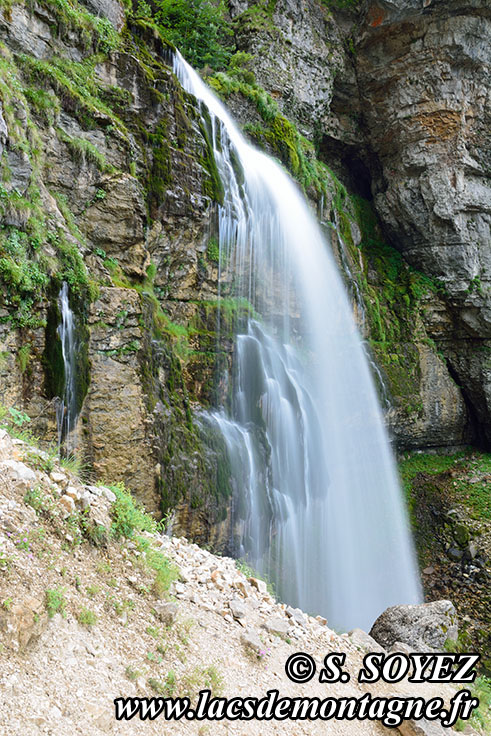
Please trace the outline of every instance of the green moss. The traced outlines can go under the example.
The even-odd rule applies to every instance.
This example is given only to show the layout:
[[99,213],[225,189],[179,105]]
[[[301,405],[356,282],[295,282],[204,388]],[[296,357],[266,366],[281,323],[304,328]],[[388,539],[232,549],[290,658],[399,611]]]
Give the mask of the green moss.
[[211,425],[205,425],[201,430],[204,442],[213,459],[211,466],[213,472],[211,490],[225,511],[224,503],[231,496],[233,491],[231,483],[232,472],[226,446],[223,435],[217,428]]
[[104,154],[103,154],[89,141],[83,138],[76,137],[72,137],[67,134],[59,127],[57,133],[59,140],[67,144],[73,155],[77,161],[84,161],[93,163],[103,173],[114,173],[114,167],[108,164]]
[[31,359],[31,353],[32,347],[31,343],[27,343],[20,347],[17,354],[17,363],[19,367],[20,373],[25,374],[28,370]]
[[239,36],[244,35],[248,36],[254,33],[266,31],[275,36],[278,35],[278,31],[273,22],[272,18],[276,5],[276,0],[262,0],[251,5],[234,19],[234,29]]
[[[414,493],[413,482],[420,473],[429,476],[443,476],[452,468],[452,482],[448,484],[454,502],[460,502],[469,507],[472,511],[476,519],[484,519],[491,520],[491,498],[489,493],[488,478],[491,473],[491,454],[474,451],[469,451],[448,455],[441,455],[417,454],[407,456],[400,464],[400,471],[407,494],[410,499]],[[469,484],[469,477],[475,477],[475,482]]]
[[94,15],[76,0],[40,0],[40,5],[50,11],[56,17],[56,26],[55,31],[61,38],[70,40],[70,33],[77,33],[83,46],[87,49],[93,48],[97,51],[107,52],[115,50],[119,44],[119,35],[109,20]]
[[14,2],[14,0],[0,0],[0,9],[3,13],[7,21],[11,21],[11,13]]
[[280,154],[280,158],[291,171],[294,176],[298,175],[300,171],[299,135],[294,126],[283,115],[276,115],[269,128],[266,134],[266,138]]
[[23,91],[25,97],[29,104],[31,111],[38,114],[44,122],[53,125],[57,118],[61,110],[60,102],[57,96],[52,91],[48,91],[35,87],[24,86]]
[[491,500],[489,494],[489,477],[491,470],[491,455],[468,449],[462,452],[445,455],[417,453],[405,456],[398,465],[411,514],[411,521],[421,567],[434,566],[435,572],[429,577],[423,576],[423,583],[431,582],[426,591],[431,600],[435,597],[435,589],[439,597],[452,600],[456,606],[459,619],[459,642],[452,644],[451,651],[479,651],[482,656],[479,667],[484,674],[491,674],[491,660],[487,653],[490,649],[489,613],[491,602],[485,569],[475,577],[471,572],[472,585],[467,585],[467,570],[462,578],[463,571],[458,563],[447,560],[445,553],[450,546],[459,545],[466,546],[472,537],[481,557],[485,551],[483,544],[491,519]]
[[[337,186],[333,200],[334,218],[338,224],[341,236],[349,252],[353,265],[353,271],[364,300],[365,313],[369,328],[371,350],[388,382],[390,392],[402,405],[408,416],[422,413],[423,407],[419,394],[420,372],[420,358],[417,343],[428,342],[419,314],[423,300],[433,293],[440,292],[440,285],[408,266],[398,251],[386,242],[371,202],[357,196],[349,198],[344,187]],[[351,235],[351,222],[357,222],[363,236],[359,248],[355,248]]]
[[80,252],[75,242],[69,242],[63,230],[59,229],[57,231],[48,233],[47,240],[55,249],[59,260],[60,269],[57,275],[62,281],[66,281],[74,292],[80,292],[82,288],[88,290],[89,282],[87,270]]
[[199,121],[199,126],[206,144],[206,150],[201,160],[201,162],[208,174],[208,178],[204,180],[203,186],[206,194],[212,199],[221,204],[223,203],[224,193],[223,184],[220,177],[215,159],[212,138],[211,120],[208,112],[204,109],[203,116]]
[[147,186],[149,207],[151,212],[153,212],[162,205],[165,199],[166,191],[172,181],[170,147],[168,137],[166,120],[162,120],[158,125],[154,133],[148,133],[146,137],[151,149],[151,167]]
[[73,62],[65,58],[53,56],[48,60],[43,60],[22,53],[16,58],[26,78],[31,85],[50,87],[62,103],[64,108],[74,113],[83,126],[95,128],[97,120],[100,125],[100,117],[104,116],[126,136],[126,128],[122,121],[102,98],[95,71],[96,64],[104,59],[99,55],[94,55],[80,62]]
[[216,237],[211,237],[208,243],[206,251],[206,255],[208,260],[214,263],[219,263],[219,245],[218,241]]
[[[164,312],[153,290],[152,278],[154,269],[150,269],[145,285],[138,287],[143,299],[143,328],[144,342],[139,356],[141,376],[148,407],[155,418],[154,432],[160,437],[158,462],[162,468],[158,486],[163,514],[184,500],[208,519],[217,521],[225,518],[227,501],[230,491],[229,471],[224,447],[206,450],[200,428],[195,424],[190,403],[197,398],[193,393],[195,375],[202,391],[212,393],[215,377],[215,368],[220,359],[217,349],[217,302],[197,302],[196,316],[185,326],[175,323]],[[228,323],[241,309],[228,304],[224,309],[224,322]],[[166,409],[164,413],[154,412],[158,402]]]

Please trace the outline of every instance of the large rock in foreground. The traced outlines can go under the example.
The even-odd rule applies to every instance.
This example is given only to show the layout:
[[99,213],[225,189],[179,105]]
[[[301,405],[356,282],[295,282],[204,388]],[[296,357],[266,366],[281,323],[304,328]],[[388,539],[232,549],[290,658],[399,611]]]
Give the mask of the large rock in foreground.
[[391,607],[384,611],[375,622],[370,632],[371,636],[386,649],[390,649],[397,641],[407,644],[416,651],[424,651],[429,650],[442,651],[447,639],[456,640],[458,632],[458,622],[455,607],[448,599],[419,605],[401,605]]

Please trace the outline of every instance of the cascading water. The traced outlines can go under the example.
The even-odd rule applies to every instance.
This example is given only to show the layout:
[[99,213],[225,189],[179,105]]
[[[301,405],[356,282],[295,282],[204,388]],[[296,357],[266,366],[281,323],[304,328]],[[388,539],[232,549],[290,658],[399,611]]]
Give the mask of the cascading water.
[[59,450],[63,442],[65,452],[69,453],[74,450],[73,431],[77,421],[76,390],[76,337],[74,315],[69,303],[68,283],[63,282],[58,298],[58,304],[61,316],[61,322],[57,328],[57,332],[60,339],[64,369],[64,389],[63,396],[59,398],[56,411]]
[[367,629],[386,606],[420,601],[419,580],[395,468],[367,361],[335,263],[318,225],[298,189],[277,163],[248,144],[223,106],[177,52],[173,68],[184,88],[204,105],[203,124],[207,125],[224,191],[224,202],[219,208],[220,277],[233,274],[234,296],[249,301],[255,312],[236,339],[233,407],[205,415],[202,419],[220,430],[227,446],[235,491],[234,512],[240,552],[255,568],[269,576],[282,599],[309,612],[326,614],[331,626],[347,629],[356,626]]
[[[337,227],[335,229],[340,248],[339,250],[342,268],[348,278],[348,282],[351,296],[356,306],[357,322],[359,326],[361,333],[365,335],[366,319],[366,313],[363,295],[356,277],[350,268],[346,245]],[[362,345],[376,384],[383,409],[387,412],[391,407],[391,403],[388,391],[380,369],[372,356],[369,345],[363,340]]]

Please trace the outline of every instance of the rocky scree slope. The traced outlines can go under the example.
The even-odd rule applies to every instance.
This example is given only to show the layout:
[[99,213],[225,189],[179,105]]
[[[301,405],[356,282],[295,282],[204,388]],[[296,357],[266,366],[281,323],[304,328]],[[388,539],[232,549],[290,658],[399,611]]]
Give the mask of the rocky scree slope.
[[[58,462],[57,458],[0,430],[0,597],[1,689],[0,722],[3,733],[13,736],[61,733],[94,735],[121,732],[113,716],[113,698],[121,696],[195,696],[200,689],[211,688],[214,694],[263,696],[272,687],[286,695],[326,697],[326,686],[313,682],[306,686],[295,685],[286,678],[283,665],[291,652],[308,651],[320,666],[324,656],[331,651],[346,653],[346,667],[352,678],[350,683],[329,686],[329,696],[362,696],[364,686],[355,684],[364,653],[383,649],[360,630],[340,635],[329,629],[324,620],[275,602],[264,581],[243,575],[230,558],[217,557],[183,539],[163,536],[149,517],[140,512],[122,489],[87,485]],[[346,734],[346,723],[336,721],[324,723],[280,722],[267,724],[268,734]],[[380,683],[368,689],[374,695],[414,694],[451,697],[453,689],[440,685],[415,686],[403,681],[394,687]],[[264,722],[240,723],[201,724],[197,732],[265,734]],[[127,722],[124,729],[130,734],[160,734],[164,725],[157,720]],[[374,722],[350,722],[349,734],[370,736],[388,731]],[[406,722],[400,730],[404,735],[445,733],[432,724]],[[169,733],[196,734],[196,726],[187,721],[169,726]]]

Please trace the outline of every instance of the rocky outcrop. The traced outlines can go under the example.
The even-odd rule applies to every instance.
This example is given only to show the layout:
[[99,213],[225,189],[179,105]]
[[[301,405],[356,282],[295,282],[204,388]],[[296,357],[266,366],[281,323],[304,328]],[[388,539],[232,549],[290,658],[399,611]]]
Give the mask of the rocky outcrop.
[[437,601],[418,605],[403,605],[391,607],[384,611],[375,622],[369,635],[385,648],[389,649],[398,642],[409,645],[415,651],[443,651],[444,645],[447,640],[456,641],[458,632],[457,614],[453,605],[450,601]]
[[478,437],[488,445],[491,441],[490,384],[491,293],[490,289],[491,189],[489,184],[491,151],[489,135],[491,112],[489,97],[491,15],[488,3],[480,0],[420,3],[412,0],[369,2],[356,43],[355,64],[365,130],[369,144],[379,163],[372,171],[372,189],[376,207],[390,240],[409,263],[439,282],[448,314],[448,327],[444,331],[432,332],[431,320],[427,327],[445,356],[450,373],[462,390],[471,412]]
[[152,462],[152,447],[144,398],[139,372],[138,354],[142,339],[140,295],[134,290],[111,288],[102,288],[98,299],[93,303],[89,320],[90,335],[89,348],[89,357],[91,365],[91,379],[81,418],[83,448],[98,478],[105,479],[124,480],[131,487],[138,489],[138,494],[148,508],[158,507],[155,460]]
[[84,0],[83,4],[95,15],[109,20],[116,30],[120,31],[125,23],[125,16],[123,4],[116,0]]
[[252,66],[258,83],[267,90],[278,103],[283,113],[298,124],[302,132],[311,136],[315,130],[319,130],[330,113],[333,82],[337,72],[343,65],[344,50],[339,28],[331,14],[321,3],[308,2],[300,3],[293,0],[280,0],[274,3],[257,4],[246,0],[230,0],[229,5],[235,28],[235,34],[238,48],[253,55]]
[[[216,179],[209,144],[199,125],[194,100],[183,92],[171,70],[167,46],[153,30],[136,21],[130,24],[113,48],[107,24],[100,26],[94,15],[65,16],[59,6],[25,8],[15,5],[0,12],[0,34],[7,61],[2,69],[12,83],[8,111],[0,114],[0,144],[8,176],[2,184],[2,221],[11,240],[1,267],[10,293],[0,306],[0,397],[3,405],[26,409],[35,429],[47,441],[56,441],[56,397],[62,394],[64,377],[58,326],[60,320],[57,299],[62,280],[69,282],[70,302],[78,329],[83,332],[81,410],[77,428],[77,450],[98,478],[124,479],[151,509],[180,505],[187,520],[186,504],[205,505],[212,517],[216,505],[189,403],[188,391],[206,401],[213,367],[217,265],[206,253],[213,230]],[[88,3],[89,9],[121,29],[122,7],[116,3]],[[188,347],[187,326],[194,321],[202,330]],[[21,283],[12,254],[16,247],[25,281]],[[19,124],[25,128],[30,125],[19,148]],[[93,55],[101,42],[106,52]]]

